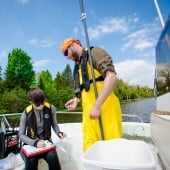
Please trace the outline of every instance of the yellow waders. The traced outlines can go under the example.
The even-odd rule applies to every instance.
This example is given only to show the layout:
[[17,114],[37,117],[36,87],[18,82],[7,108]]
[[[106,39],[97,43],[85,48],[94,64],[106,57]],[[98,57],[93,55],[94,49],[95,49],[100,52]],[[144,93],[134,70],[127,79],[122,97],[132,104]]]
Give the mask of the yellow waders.
[[[122,136],[122,118],[120,105],[119,100],[115,94],[111,93],[107,99],[103,104],[102,106],[101,115],[102,125],[104,133],[104,139],[106,140],[116,138],[121,138]],[[92,107],[96,99],[95,100],[95,95],[93,86],[93,82],[91,85],[90,83],[90,89],[87,93],[84,89],[82,92],[82,97],[83,117],[82,129],[83,137],[83,150],[86,151],[91,145],[97,141],[101,140],[100,130],[99,121],[98,119],[92,120],[94,119],[90,119],[89,114]],[[103,81],[98,81],[96,84],[98,93],[99,95],[103,85]],[[95,75],[100,73],[96,70],[93,71],[95,71]]]

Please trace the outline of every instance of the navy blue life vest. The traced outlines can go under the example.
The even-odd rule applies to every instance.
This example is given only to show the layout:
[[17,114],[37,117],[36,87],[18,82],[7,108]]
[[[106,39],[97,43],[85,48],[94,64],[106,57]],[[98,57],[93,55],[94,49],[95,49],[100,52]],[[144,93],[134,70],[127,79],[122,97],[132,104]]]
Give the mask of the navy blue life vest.
[[36,117],[34,112],[33,107],[32,105],[28,106],[25,111],[26,111],[27,117],[27,136],[28,136],[33,139],[37,138],[37,137],[41,139],[47,140],[51,138],[51,132],[52,120],[51,105],[49,103],[45,102],[44,105],[43,112],[44,130],[42,134],[38,135],[37,132],[37,128]]

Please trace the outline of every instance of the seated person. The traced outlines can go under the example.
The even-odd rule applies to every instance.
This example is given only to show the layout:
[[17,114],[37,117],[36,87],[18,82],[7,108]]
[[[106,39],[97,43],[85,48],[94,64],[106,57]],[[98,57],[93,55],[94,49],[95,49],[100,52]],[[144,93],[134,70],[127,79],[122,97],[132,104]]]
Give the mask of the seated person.
[[[22,143],[37,147],[45,147],[45,140],[48,140],[52,142],[51,139],[51,127],[52,127],[54,131],[59,137],[60,138],[62,139],[67,135],[63,132],[61,132],[56,119],[56,108],[45,101],[45,98],[44,93],[41,89],[37,88],[34,88],[28,92],[28,99],[31,103],[23,112],[21,116],[19,130],[19,136]],[[25,170],[37,170],[38,168],[38,160],[41,158],[45,159],[49,167],[49,170],[60,170],[61,168],[56,150],[55,149],[36,156],[31,157],[27,157],[21,150],[21,154],[25,162]]]

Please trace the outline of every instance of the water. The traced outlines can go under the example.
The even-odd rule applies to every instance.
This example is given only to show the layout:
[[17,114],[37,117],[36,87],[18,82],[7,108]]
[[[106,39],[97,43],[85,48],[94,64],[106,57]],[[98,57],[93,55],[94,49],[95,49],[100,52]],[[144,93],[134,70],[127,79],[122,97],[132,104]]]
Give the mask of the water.
[[[122,111],[123,114],[127,114],[136,115],[140,117],[143,121],[144,122],[150,122],[150,116],[152,112],[156,109],[156,99],[152,98],[148,98],[150,99],[146,99],[133,102],[127,104],[123,104],[121,105]],[[82,115],[80,114],[73,114],[69,113],[67,114],[58,114],[57,118],[59,123],[79,122],[83,121],[82,120]],[[123,117],[123,121],[128,121],[139,122],[139,119],[135,118]]]
[[[123,104],[121,105],[122,111],[123,114],[127,114],[136,115],[140,117],[143,121],[144,122],[150,122],[150,116],[153,111],[156,110],[156,99],[152,98],[148,98],[150,99],[146,99],[133,102],[127,104]],[[58,123],[64,123],[81,122],[82,120],[82,116],[81,114],[73,113],[58,113],[57,116]],[[10,123],[12,127],[19,127],[20,115],[17,116],[7,116],[7,118]],[[139,122],[140,121],[138,118],[124,117],[123,115],[123,121]]]
[[[123,114],[131,114],[139,116],[143,121],[147,123],[150,122],[150,116],[153,111],[156,110],[156,99],[152,98],[148,98],[150,99],[146,99],[133,102],[126,104],[121,105],[122,110]],[[128,120],[130,119],[124,118],[123,117],[124,121],[130,121]],[[131,118],[130,120],[131,121]]]

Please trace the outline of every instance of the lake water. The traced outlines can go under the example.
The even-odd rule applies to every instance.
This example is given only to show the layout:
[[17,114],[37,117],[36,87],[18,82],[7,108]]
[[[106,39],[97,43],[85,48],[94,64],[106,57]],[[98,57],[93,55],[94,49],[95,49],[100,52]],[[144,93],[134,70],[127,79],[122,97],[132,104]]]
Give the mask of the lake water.
[[[142,120],[146,123],[150,122],[150,116],[153,111],[156,110],[156,99],[154,98],[148,98],[150,99],[146,99],[133,102],[126,104],[121,105],[122,110],[123,114],[130,114],[139,116]],[[124,117],[124,121],[131,121],[132,118],[128,118]],[[136,120],[137,122],[137,119]]]
[[[136,115],[140,117],[143,121],[143,122],[147,123],[150,122],[150,116],[153,111],[156,110],[156,99],[152,98],[148,98],[150,99],[146,99],[133,102],[127,104],[123,104],[121,105],[122,111],[123,114],[128,115]],[[58,123],[67,123],[80,122],[82,121],[82,117],[81,113],[72,113],[66,112],[68,113],[58,112],[57,117]],[[7,116],[7,118],[9,122],[12,127],[18,127],[19,125],[20,118],[20,114],[19,114],[15,116]],[[123,116],[123,120],[124,122],[129,121],[133,122],[137,122],[141,121],[139,119],[135,117],[131,117]]]
[[[140,117],[145,123],[150,122],[150,116],[153,110],[154,111],[156,108],[156,99],[152,98],[148,98],[150,99],[146,99],[133,102],[127,104],[123,104],[121,105],[122,111],[122,113],[127,115],[131,114],[132,115],[136,115]],[[82,120],[82,115],[80,114],[74,114],[68,113],[66,114],[58,114],[57,118],[59,123],[79,122],[83,121]],[[123,117],[123,121],[128,121],[139,122],[139,119],[134,117]]]

